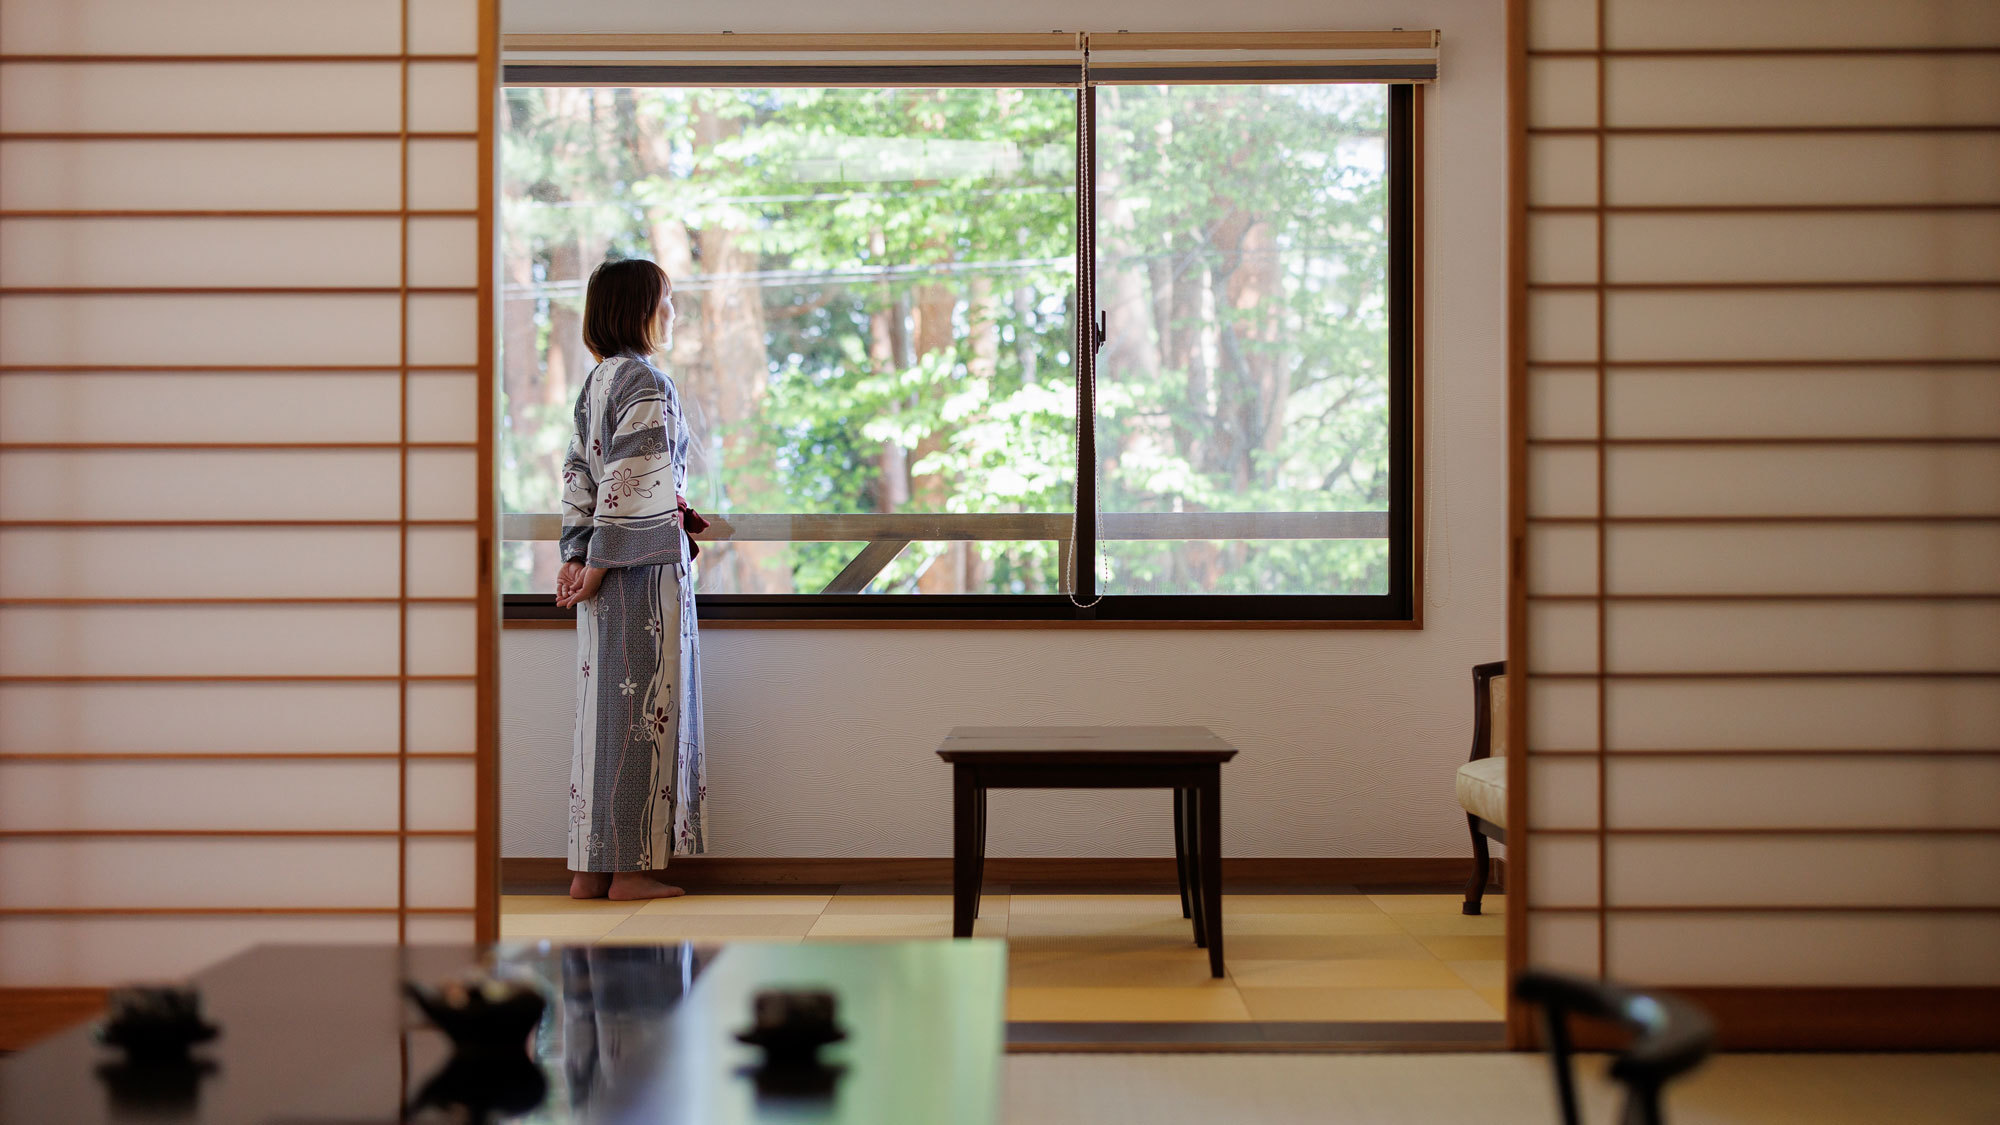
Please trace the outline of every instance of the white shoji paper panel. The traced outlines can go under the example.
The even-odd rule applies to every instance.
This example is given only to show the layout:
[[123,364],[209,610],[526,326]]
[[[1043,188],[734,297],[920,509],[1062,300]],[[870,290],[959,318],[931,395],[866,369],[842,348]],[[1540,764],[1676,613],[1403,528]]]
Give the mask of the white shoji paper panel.
[[[0,144],[0,205],[10,209],[179,211],[184,210],[395,210],[399,205],[397,144],[394,140],[106,141],[78,142],[13,141]],[[470,168],[470,160],[434,171],[432,194],[441,194]],[[472,206],[475,190],[466,185],[451,192],[457,206]]]
[[477,824],[476,771],[472,761],[427,761],[411,760],[407,766],[408,828],[421,831],[472,831]]
[[245,915],[213,917],[124,917],[0,918],[0,987],[102,986],[108,981],[177,980],[260,944],[380,943],[396,941],[396,923],[393,915],[307,918]]
[[1592,361],[1596,359],[1598,348],[1597,326],[1598,300],[1594,293],[1544,292],[1530,296],[1530,330],[1528,348],[1529,362],[1563,362]]
[[1593,604],[1581,604],[1565,602],[1531,604],[1528,610],[1528,631],[1530,642],[1530,671],[1537,673],[1561,673],[1572,674],[1598,671],[1596,647],[1598,631],[1597,607]]
[[478,881],[473,842],[470,838],[416,838],[407,842],[407,902],[413,908],[469,908],[473,905],[475,887]]
[[2000,514],[2000,451],[1990,447],[1906,447],[1688,448],[1615,448],[1609,453],[1608,492],[1610,514],[1638,516],[1825,515],[1911,516]]
[[473,286],[478,282],[478,228],[476,220],[449,218],[417,219],[409,221],[409,281],[413,287]]
[[1594,829],[1598,822],[1597,809],[1598,763],[1592,758],[1561,756],[1532,756],[1529,765],[1530,823],[1541,829]]
[[1878,906],[1989,906],[2000,904],[2000,837],[1829,835],[1825,836],[1615,837],[1608,843],[1609,893],[1613,905],[1755,906],[1840,904]]
[[1530,839],[1528,889],[1530,908],[1596,906],[1598,899],[1598,845],[1594,836],[1550,835],[1535,832]]
[[1989,757],[1800,755],[1789,759],[1765,756],[1736,759],[1703,757],[1680,759],[1652,757],[1620,759],[1614,756],[1608,775],[1607,796],[1612,821],[1625,827],[1804,828],[1838,825],[1867,828],[1932,827],[2000,827],[2000,761]]
[[1597,547],[1598,529],[1594,526],[1546,525],[1530,528],[1528,532],[1528,586],[1530,594],[1593,594],[1597,592]]
[[408,453],[408,514],[411,519],[473,519],[477,513],[477,454],[471,451],[433,450],[419,450]]
[[416,442],[471,442],[477,440],[480,419],[478,407],[478,379],[473,373],[424,372],[411,374],[408,379],[409,440]]
[[1589,128],[1597,125],[1597,63],[1593,58],[1533,58],[1528,64],[1530,128]]
[[407,0],[408,20],[408,49],[413,54],[471,54],[478,49],[479,14],[476,0]]
[[1608,733],[1613,750],[1764,750],[1815,749],[1832,750],[1913,749],[1967,750],[2000,747],[2000,694],[1985,682],[1944,680],[1831,680],[1799,681],[1721,680],[1611,683]]
[[1606,45],[1618,49],[1673,48],[1781,48],[1840,47],[1873,48],[1949,46],[2000,42],[2000,10],[1987,0],[1813,0],[1761,0],[1753,5],[1730,0],[1607,0]]
[[396,675],[397,624],[395,606],[236,606],[169,607],[165,606],[9,607],[0,610],[0,674],[125,676]]
[[105,831],[136,830],[396,830],[398,791],[395,762],[378,760],[343,762],[310,760],[293,762],[194,762],[0,763],[0,829]]
[[[16,753],[306,753],[317,752],[394,753],[398,744],[395,683],[202,683],[180,684],[114,683],[110,684],[0,684],[0,751]],[[471,750],[470,734],[454,749]]]
[[451,140],[422,140],[409,142],[408,203],[413,210],[469,210],[477,206],[478,150],[476,142]]
[[1955,368],[1924,367],[1761,369],[1668,369],[1614,370],[1608,375],[1607,427],[1615,437],[1803,437],[2000,436],[2000,366]]
[[409,362],[416,365],[470,365],[477,360],[478,337],[477,322],[478,304],[475,296],[437,295],[414,295],[408,298],[408,332]]
[[410,944],[469,944],[475,940],[474,920],[468,916],[444,915],[415,915],[408,918],[405,929],[405,941]]
[[[1981,281],[2000,279],[2000,214],[1973,212],[1807,213],[1783,214],[1618,214],[1607,218],[1607,271],[1612,282]],[[1579,253],[1552,235],[1537,243],[1537,256],[1566,263]],[[1538,216],[1533,223],[1575,222],[1588,216]],[[1537,280],[1595,280],[1591,277],[1550,277]],[[1584,244],[1594,254],[1594,241]]]
[[1597,14],[1599,0],[1528,0],[1528,46],[1535,50],[1595,50],[1598,37]]
[[420,62],[410,64],[409,83],[409,127],[412,132],[475,132],[478,127],[479,92],[476,62]]
[[[396,597],[398,586],[398,531],[392,528],[107,528],[86,526],[74,528],[0,528],[0,598],[221,598]],[[466,532],[467,546],[447,556],[429,539],[422,557],[428,591],[467,593],[476,564]],[[441,528],[432,535],[455,534]]]
[[472,684],[434,683],[418,683],[407,686],[407,710],[408,748],[411,753],[471,753],[476,739],[476,692]]
[[0,361],[14,365],[128,364],[135,358],[132,340],[147,340],[143,361],[166,364],[282,364],[288,361],[332,365],[378,365],[398,362],[395,295],[149,295],[21,296],[0,297]]
[[346,0],[334,5],[303,3],[274,4],[267,0],[68,0],[56,5],[12,0],[0,6],[0,32],[9,52],[40,54],[396,54],[400,49],[400,0]]
[[1813,672],[2000,672],[2000,603],[1848,602],[1753,603],[1631,603],[1612,606],[1608,624],[1608,660],[1612,671],[1626,672],[1800,671]]
[[1593,517],[1597,514],[1598,488],[1596,451],[1588,449],[1560,448],[1531,449],[1529,456],[1529,507],[1536,515],[1547,517]]
[[477,611],[470,606],[414,605],[407,608],[407,669],[410,675],[471,675],[477,672]]
[[478,536],[473,528],[411,528],[407,535],[407,592],[410,597],[470,597],[476,593]]
[[318,287],[397,286],[399,219],[373,217],[328,219],[292,218],[178,219],[11,219],[0,222],[0,280],[11,286],[84,287]]
[[[0,455],[0,476],[10,483],[0,494],[0,517],[12,520],[104,521],[185,520],[394,520],[397,516],[397,452],[391,451],[175,451],[11,452]],[[469,493],[459,493],[464,503],[453,505],[455,514],[469,514],[473,501]],[[445,507],[444,492],[434,504]]]
[[1610,530],[1607,557],[1610,587],[1621,593],[1892,593],[1903,594],[2000,593],[2000,526],[1988,524],[1787,524],[1690,527],[1618,526]]
[[1857,56],[1673,58],[1614,58],[1607,63],[1606,122],[1612,127],[1974,125],[2000,123],[2000,57],[1981,55],[1886,56]]
[[[1883,289],[1850,291],[1779,290],[1748,292],[1618,292],[1609,295],[1607,310],[1608,353],[1612,360],[1855,359],[1991,359],[2000,355],[2000,291]],[[1536,352],[1531,336],[1532,358],[1586,358]]]
[[1537,912],[1531,910],[1528,940],[1528,960],[1530,964],[1589,976],[1597,975],[1599,967],[1599,936],[1597,915]]
[[1663,986],[2000,986],[2000,915],[1927,916],[1837,913],[1799,914],[1706,914],[1682,915],[1614,915],[1610,921],[1611,972],[1622,979],[1648,981]]
[[1535,438],[1595,438],[1597,434],[1598,372],[1592,369],[1552,368],[1529,368],[1529,434]]
[[122,63],[12,64],[0,71],[0,126],[12,133],[398,133],[402,79],[394,62],[248,64]]
[[1530,702],[1527,733],[1530,746],[1536,749],[1595,749],[1597,741],[1598,715],[1597,686],[1593,681],[1530,681]]
[[98,839],[0,839],[0,905],[16,908],[118,909],[212,907],[396,907],[396,841],[392,838],[305,839]]
[[1529,137],[1527,149],[1529,168],[1529,203],[1538,206],[1594,206],[1597,202],[1597,143],[1595,138],[1561,135]]
[[1597,279],[1597,218],[1591,214],[1557,213],[1532,215],[1529,219],[1531,283],[1594,283]]
[[[1616,205],[1768,204],[1879,204],[1980,203],[2000,198],[2000,135],[1943,133],[1878,135],[1616,136],[1608,141],[1607,202]],[[1559,202],[1543,198],[1531,184],[1532,202]],[[1578,173],[1566,170],[1562,185],[1572,184]],[[1589,143],[1588,138],[1540,139]]]
[[257,442],[397,442],[398,376],[393,373],[109,373],[65,372],[45,374],[16,372],[0,380],[0,438],[15,443],[229,443],[245,441],[242,418],[257,418]]

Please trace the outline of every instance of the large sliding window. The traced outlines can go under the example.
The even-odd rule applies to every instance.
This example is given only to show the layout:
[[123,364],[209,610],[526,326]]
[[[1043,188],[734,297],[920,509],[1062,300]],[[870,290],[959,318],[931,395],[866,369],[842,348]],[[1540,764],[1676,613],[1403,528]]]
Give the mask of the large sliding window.
[[1224,68],[1191,51],[1116,53],[1147,64],[1089,74],[1058,59],[928,65],[781,60],[509,65],[503,167],[505,574],[512,616],[552,615],[558,462],[588,359],[578,339],[583,279],[604,257],[651,256],[674,277],[678,325],[662,364],[676,380],[695,438],[689,501],[716,520],[699,563],[702,614],[708,619],[1409,620],[1413,603],[1413,76],[1403,54]]

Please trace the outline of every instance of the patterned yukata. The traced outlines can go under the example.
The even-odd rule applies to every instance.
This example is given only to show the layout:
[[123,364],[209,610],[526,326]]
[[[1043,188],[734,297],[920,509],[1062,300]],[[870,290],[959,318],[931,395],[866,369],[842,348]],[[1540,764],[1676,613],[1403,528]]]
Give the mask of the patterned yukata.
[[577,713],[571,772],[568,865],[574,871],[615,872],[665,869],[672,853],[697,854],[705,850],[705,774],[694,578],[677,502],[685,487],[689,436],[673,381],[638,356],[610,356],[589,373],[574,408],[575,431],[564,462],[562,559],[607,569],[598,594],[578,604]]

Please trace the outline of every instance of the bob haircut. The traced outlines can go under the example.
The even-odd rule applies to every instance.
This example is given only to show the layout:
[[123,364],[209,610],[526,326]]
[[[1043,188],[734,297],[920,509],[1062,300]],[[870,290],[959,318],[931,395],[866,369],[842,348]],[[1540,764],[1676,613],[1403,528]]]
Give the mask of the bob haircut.
[[584,307],[582,333],[586,345],[600,359],[628,353],[643,357],[652,355],[661,344],[658,315],[662,299],[670,292],[668,277],[658,264],[646,259],[625,259],[603,262],[595,268],[588,281]]

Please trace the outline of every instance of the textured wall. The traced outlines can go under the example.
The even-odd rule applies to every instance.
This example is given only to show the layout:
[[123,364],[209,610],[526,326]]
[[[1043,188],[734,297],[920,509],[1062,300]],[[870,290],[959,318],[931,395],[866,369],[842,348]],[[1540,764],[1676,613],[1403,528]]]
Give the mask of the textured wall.
[[[711,630],[704,636],[715,851],[735,856],[948,855],[948,775],[931,751],[949,725],[980,722],[1206,723],[1245,749],[1225,775],[1226,846],[1236,855],[1422,856],[1470,853],[1450,782],[1471,738],[1470,665],[1501,656],[1504,626],[1504,41],[1502,5],[1482,0],[1413,4],[1263,0],[1222,9],[1187,3],[1016,4],[1003,9],[900,4],[759,6],[754,21],[723,7],[606,3],[588,7],[509,0],[508,31],[1020,30],[1086,26],[1154,30],[1440,27],[1445,79],[1427,91],[1427,627],[1418,633],[1358,631]],[[503,854],[561,854],[571,708],[568,633],[514,630],[503,641]],[[999,794],[992,799],[993,855],[1167,855],[1171,841],[1165,795]]]

